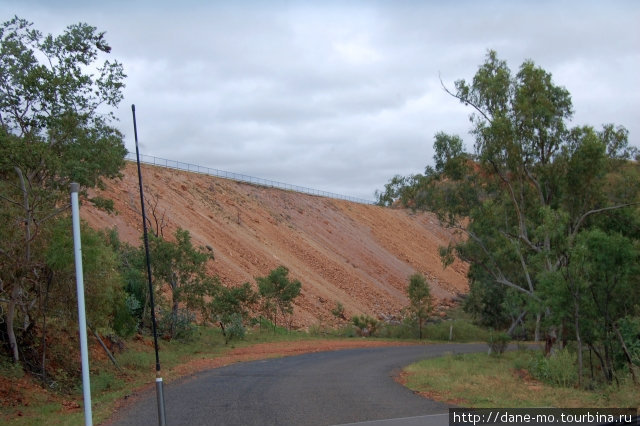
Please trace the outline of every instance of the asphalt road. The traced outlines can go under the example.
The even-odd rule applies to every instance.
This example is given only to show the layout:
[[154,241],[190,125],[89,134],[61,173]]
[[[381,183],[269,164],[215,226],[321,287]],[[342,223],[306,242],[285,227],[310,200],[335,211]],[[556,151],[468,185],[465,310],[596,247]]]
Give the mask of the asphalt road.
[[[167,426],[227,425],[336,425],[366,422],[371,425],[447,424],[445,416],[435,416],[447,412],[447,406],[418,396],[394,381],[393,377],[405,366],[420,359],[439,356],[449,353],[463,353],[485,351],[486,344],[441,344],[431,345],[356,349],[316,353],[284,358],[237,364],[200,373],[164,386]],[[158,425],[158,417],[155,390],[151,390],[137,402],[115,416],[112,426]],[[392,422],[384,419],[401,419]]]

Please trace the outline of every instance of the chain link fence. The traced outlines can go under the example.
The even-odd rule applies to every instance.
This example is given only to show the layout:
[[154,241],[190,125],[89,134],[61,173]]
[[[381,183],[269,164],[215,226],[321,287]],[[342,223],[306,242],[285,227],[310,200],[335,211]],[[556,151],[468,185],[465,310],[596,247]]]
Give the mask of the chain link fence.
[[[143,163],[173,169],[203,174],[266,187],[275,188],[297,192],[312,195],[353,202],[363,204],[375,204],[373,201],[309,188],[299,186],[255,177],[192,164],[148,155],[140,154],[140,161]],[[129,161],[136,161],[135,153],[128,153],[125,159]]]

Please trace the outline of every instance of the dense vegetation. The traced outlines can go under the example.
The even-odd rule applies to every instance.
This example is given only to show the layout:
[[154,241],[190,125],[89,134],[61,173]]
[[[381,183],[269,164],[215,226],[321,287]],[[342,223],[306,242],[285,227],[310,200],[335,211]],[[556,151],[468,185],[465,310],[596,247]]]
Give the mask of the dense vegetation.
[[551,74],[529,61],[524,62],[516,74],[491,50],[471,81],[457,80],[454,91],[444,90],[473,110],[471,117],[474,151],[466,152],[461,137],[440,132],[435,135],[433,167],[427,167],[424,174],[394,177],[378,195],[379,205],[397,204],[435,212],[443,224],[458,232],[457,239],[441,249],[442,260],[446,266],[456,257],[468,262],[471,291],[465,306],[483,325],[508,329],[509,334],[541,339],[543,330],[549,346],[557,339],[576,341],[578,377],[583,378],[583,351],[587,348],[598,358],[603,379],[610,382],[640,366],[640,219],[639,210],[640,172],[637,150],[629,146],[627,129],[608,123],[599,130],[589,126],[568,127],[573,111],[569,92],[553,82]]
[[[2,338],[13,359],[33,371],[39,371],[46,382],[46,348],[49,341],[60,337],[48,330],[64,329],[74,316],[72,300],[74,278],[68,253],[71,238],[64,230],[69,223],[69,183],[78,182],[84,190],[101,184],[103,178],[118,177],[126,153],[120,132],[112,126],[113,116],[109,109],[116,107],[122,98],[124,74],[121,63],[102,59],[111,51],[102,33],[87,24],[71,25],[59,36],[44,36],[25,20],[16,17],[0,26],[0,236],[0,305],[3,325]],[[90,278],[87,284],[87,303],[91,312],[90,321],[93,326],[102,326],[121,305],[123,292],[114,273],[115,259],[98,233],[85,229],[85,260]]]
[[[102,33],[87,24],[71,25],[59,36],[43,35],[25,20],[16,17],[0,26],[0,249],[0,314],[2,351],[22,368],[41,378],[43,384],[63,383],[66,389],[74,389],[79,369],[68,351],[77,351],[75,285],[75,277],[69,203],[70,182],[78,182],[82,188],[82,200],[111,211],[114,204],[102,198],[89,199],[86,189],[102,185],[102,179],[118,177],[126,154],[121,133],[113,126],[114,116],[109,108],[116,108],[121,100],[125,76],[121,63],[102,59],[111,51]],[[164,236],[166,225],[156,196],[149,196],[151,234],[149,238],[154,293],[157,297],[158,327],[162,338],[188,340],[195,335],[198,323],[220,325],[225,341],[244,336],[250,312],[257,311],[259,304],[276,327],[278,318],[291,318],[293,300],[300,294],[301,282],[288,280],[288,270],[282,266],[273,270],[267,277],[259,277],[255,286],[245,283],[238,287],[229,287],[206,273],[206,264],[214,259],[212,248],[194,247],[189,231],[179,228],[170,236]],[[150,331],[150,301],[143,249],[121,242],[116,231],[97,231],[82,225],[82,250],[89,329],[96,335],[109,335],[112,341]]]

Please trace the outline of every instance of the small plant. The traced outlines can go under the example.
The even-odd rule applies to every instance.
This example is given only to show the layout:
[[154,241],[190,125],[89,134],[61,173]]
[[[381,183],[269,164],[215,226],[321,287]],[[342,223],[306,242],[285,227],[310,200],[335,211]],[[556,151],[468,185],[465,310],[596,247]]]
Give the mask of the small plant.
[[545,357],[541,354],[533,358],[529,365],[529,371],[532,376],[547,383],[563,387],[572,387],[577,381],[577,372],[575,367],[577,355],[566,348],[552,354],[551,356]]
[[189,310],[180,308],[175,314],[171,311],[166,311],[161,308],[161,317],[158,323],[158,328],[161,335],[167,340],[175,339],[181,341],[188,341],[193,339],[197,331],[197,327],[195,324],[195,314]]
[[18,379],[24,377],[24,371],[21,364],[12,362],[9,358],[5,358],[4,355],[0,354],[0,375],[6,377],[14,379]]
[[346,319],[344,310],[344,306],[340,302],[336,302],[336,306],[331,311],[332,315],[337,319]]
[[243,322],[243,318],[241,314],[235,313],[231,315],[230,320],[225,330],[224,339],[225,337],[225,344],[232,340],[244,339],[246,334],[246,330]]
[[490,354],[500,355],[504,353],[508,345],[511,340],[511,336],[505,332],[497,333],[491,332],[489,336],[488,343],[490,350]]
[[361,316],[356,316],[352,317],[352,324],[356,327],[357,334],[363,337],[370,337],[374,335],[379,325],[379,321],[372,317],[367,315],[363,315]]

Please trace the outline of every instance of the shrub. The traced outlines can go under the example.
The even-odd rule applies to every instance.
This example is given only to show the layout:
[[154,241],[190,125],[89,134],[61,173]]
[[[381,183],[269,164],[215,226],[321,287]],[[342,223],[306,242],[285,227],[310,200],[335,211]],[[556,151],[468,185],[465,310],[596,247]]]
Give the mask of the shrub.
[[533,357],[529,365],[529,371],[532,376],[547,383],[563,387],[569,387],[574,385],[577,380],[577,371],[575,366],[577,355],[565,348],[552,354],[550,357],[544,357],[541,353]]
[[225,330],[224,336],[225,338],[225,344],[232,340],[244,339],[246,332],[245,327],[243,323],[243,319],[242,315],[236,313],[230,316],[230,320]]
[[379,321],[376,319],[367,315],[361,315],[352,317],[352,324],[356,327],[358,335],[365,337],[370,337],[374,335],[379,325]]
[[488,344],[490,349],[490,353],[493,354],[499,355],[503,354],[512,338],[508,334],[503,332],[497,333],[491,332],[489,335]]
[[165,338],[186,341],[193,339],[197,330],[197,326],[195,324],[195,314],[189,310],[183,309],[178,309],[176,317],[174,319],[172,310],[165,310],[161,309],[161,317],[158,323],[159,334]]
[[140,306],[139,301],[134,296],[129,295],[125,300],[117,303],[115,303],[112,324],[113,329],[119,337],[127,338],[132,336],[138,329],[139,321],[134,313]]
[[341,302],[336,302],[336,306],[331,311],[332,315],[337,319],[346,319],[344,311],[344,307]]

